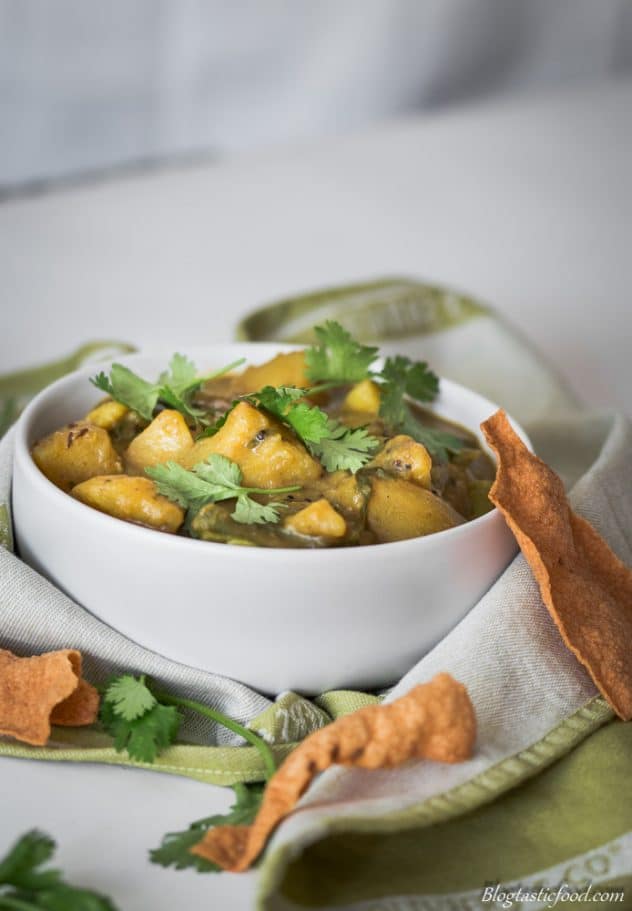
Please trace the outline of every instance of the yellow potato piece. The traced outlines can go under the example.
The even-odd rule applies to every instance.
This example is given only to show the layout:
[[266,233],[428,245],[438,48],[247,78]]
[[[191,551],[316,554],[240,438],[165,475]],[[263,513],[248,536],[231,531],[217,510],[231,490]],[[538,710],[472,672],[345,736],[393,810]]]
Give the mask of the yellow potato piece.
[[464,519],[448,504],[427,490],[405,480],[381,478],[373,478],[372,483],[372,490],[367,509],[367,523],[379,542],[391,542],[426,535],[447,529],[463,523]]
[[97,475],[122,473],[123,468],[122,463],[112,444],[109,434],[105,429],[84,421],[77,421],[63,427],[47,436],[35,444],[32,450],[33,459],[41,471],[50,481],[67,493],[76,485]]
[[112,430],[118,423],[129,411],[126,406],[113,400],[107,400],[97,406],[86,415],[85,421],[107,430]]
[[369,379],[366,379],[353,386],[343,401],[343,411],[356,412],[364,413],[368,415],[377,415],[380,407],[380,393],[378,385]]
[[218,453],[237,463],[242,470],[244,486],[272,488],[289,486],[318,478],[323,470],[319,462],[312,458],[304,446],[271,417],[259,411],[247,402],[240,402],[229,415],[223,426],[214,436],[198,440],[180,461],[188,469],[205,460],[213,453]]
[[284,522],[284,527],[304,536],[340,538],[346,534],[346,523],[344,519],[325,498],[314,502],[288,518]]
[[408,435],[398,435],[387,441],[384,447],[373,460],[372,465],[396,474],[404,480],[408,480],[422,487],[429,489],[431,485],[431,479],[432,459],[426,448]]
[[305,355],[303,351],[279,354],[269,361],[261,365],[247,367],[235,380],[235,390],[240,394],[246,394],[256,392],[268,385],[273,386],[290,386],[307,387],[311,384],[306,375]]
[[71,495],[85,504],[114,517],[162,531],[174,533],[180,528],[184,519],[184,512],[180,507],[158,493],[153,482],[149,478],[135,477],[124,475],[96,476],[72,488]]
[[165,409],[156,416],[145,430],[140,433],[130,444],[125,453],[125,463],[129,472],[142,475],[146,467],[157,465],[170,460],[178,461],[193,447],[194,443],[191,433],[182,414],[176,410]]
[[358,484],[357,477],[346,471],[338,471],[330,474],[325,474],[318,483],[317,487],[332,505],[346,513],[357,514],[364,509],[365,497]]

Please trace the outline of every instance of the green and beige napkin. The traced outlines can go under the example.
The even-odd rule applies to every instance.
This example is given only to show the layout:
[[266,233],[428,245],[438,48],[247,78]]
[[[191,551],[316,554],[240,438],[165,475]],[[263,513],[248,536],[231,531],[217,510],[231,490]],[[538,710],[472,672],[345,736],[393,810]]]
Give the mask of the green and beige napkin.
[[[485,900],[484,885],[501,882],[501,891],[552,889],[564,881],[578,891],[628,887],[628,907],[632,907],[632,725],[616,721],[585,672],[562,643],[523,558],[519,555],[465,619],[406,675],[385,698],[391,699],[439,671],[449,671],[467,686],[477,712],[479,731],[476,753],[470,761],[453,767],[419,762],[391,771],[367,772],[334,768],[320,777],[273,836],[260,869],[259,907],[275,911],[311,908],[363,911],[441,911],[498,907]],[[411,281],[397,279],[320,293],[276,304],[255,313],[239,327],[241,338],[305,340],[310,325],[334,316],[365,340],[379,340],[387,349],[426,357],[441,374],[469,384],[506,408],[527,427],[538,453],[558,470],[572,490],[573,507],[593,523],[624,562],[632,565],[632,427],[622,415],[585,412],[551,371],[514,332],[484,306],[468,298]],[[281,755],[310,730],[374,697],[350,693],[326,694],[314,703],[290,693],[273,702],[232,681],[177,665],[125,639],[57,591],[6,550],[0,549],[0,645],[22,653],[72,645],[85,652],[87,676],[98,681],[114,667],[144,671],[184,694],[199,698],[266,733]],[[254,779],[261,773],[248,747],[234,746],[219,731],[188,727],[191,744],[166,750],[157,768],[220,783]],[[68,732],[45,751],[3,743],[0,754],[121,762],[102,734]],[[9,504],[11,434],[0,444],[0,503]],[[594,906],[586,898],[572,907]],[[424,610],[424,594],[419,590],[419,610]],[[520,907],[547,907],[538,901]]]

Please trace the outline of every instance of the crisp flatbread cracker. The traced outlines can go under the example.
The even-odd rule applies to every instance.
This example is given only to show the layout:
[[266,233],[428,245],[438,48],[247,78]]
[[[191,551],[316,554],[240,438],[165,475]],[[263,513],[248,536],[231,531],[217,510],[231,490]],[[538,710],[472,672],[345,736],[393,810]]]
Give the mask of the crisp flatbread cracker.
[[590,524],[571,510],[561,480],[547,465],[529,451],[512,428],[504,411],[499,411],[480,426],[498,459],[497,475],[488,497],[502,512],[535,576],[545,604],[557,626],[566,645],[586,668],[600,691],[620,717],[625,720],[632,719],[632,570],[619,559]]
[[94,723],[98,712],[99,698],[97,690],[81,678],[81,654],[74,650],[62,650],[31,657],[21,658],[5,650],[0,650],[0,733],[33,745],[44,745],[50,737],[51,723],[69,726],[80,726]]
[[352,713],[311,734],[288,757],[267,784],[258,814],[251,826],[222,826],[207,831],[201,841],[190,850],[232,872],[245,871],[260,853],[272,831],[294,807],[315,776],[334,764],[368,769],[391,768],[414,759],[427,759],[451,763],[465,760],[471,755],[476,735],[475,714],[466,689],[447,674],[439,674],[428,683],[417,686],[404,696],[387,705],[372,705]]

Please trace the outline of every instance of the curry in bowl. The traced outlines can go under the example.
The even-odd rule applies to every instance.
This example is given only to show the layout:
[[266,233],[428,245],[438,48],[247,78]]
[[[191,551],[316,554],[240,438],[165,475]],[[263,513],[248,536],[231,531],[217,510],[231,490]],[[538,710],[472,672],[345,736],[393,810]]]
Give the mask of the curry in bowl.
[[114,363],[109,374],[101,373],[91,381],[109,396],[86,415],[37,441],[31,450],[34,461],[51,482],[77,500],[110,516],[167,533],[216,542],[265,547],[317,548],[376,544],[429,535],[475,519],[492,508],[487,496],[496,469],[474,433],[431,412],[427,406],[438,394],[439,380],[426,363],[388,356],[377,369],[377,348],[359,344],[336,322],[315,328],[317,344],[304,350],[280,354],[262,365],[242,367],[242,361],[230,364],[211,376],[199,376],[195,365],[182,355],[174,355],[168,369],[153,383]]

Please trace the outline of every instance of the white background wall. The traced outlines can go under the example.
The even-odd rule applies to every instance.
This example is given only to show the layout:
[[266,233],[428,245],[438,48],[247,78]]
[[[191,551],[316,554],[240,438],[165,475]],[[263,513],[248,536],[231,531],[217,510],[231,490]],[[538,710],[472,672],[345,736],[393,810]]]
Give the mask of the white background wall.
[[626,0],[232,0],[0,0],[0,187],[135,162],[201,154],[219,154],[350,130],[404,113],[438,108],[476,98],[546,90],[570,84],[594,83],[632,68],[632,2]]

